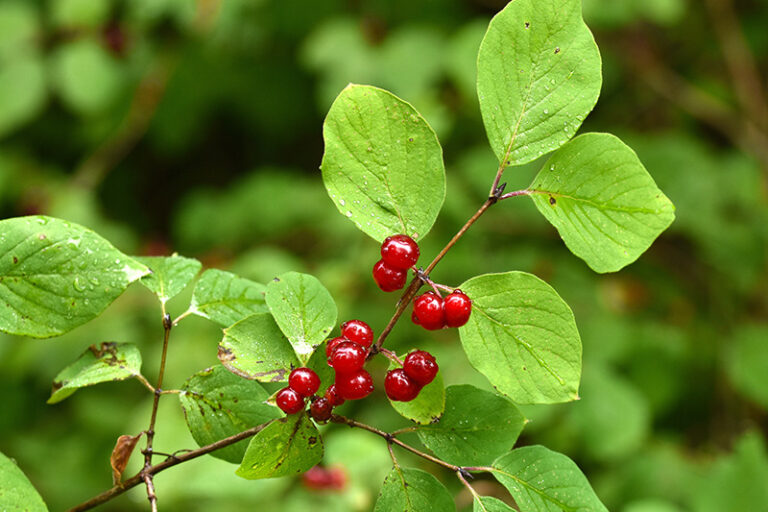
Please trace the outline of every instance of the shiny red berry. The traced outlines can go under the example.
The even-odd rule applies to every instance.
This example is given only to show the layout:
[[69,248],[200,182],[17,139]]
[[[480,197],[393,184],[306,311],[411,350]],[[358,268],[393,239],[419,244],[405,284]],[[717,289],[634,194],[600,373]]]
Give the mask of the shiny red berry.
[[343,398],[347,400],[353,400],[362,399],[372,392],[374,388],[372,378],[366,370],[362,369],[352,373],[337,373],[335,380],[336,392]]
[[351,373],[363,368],[367,354],[367,350],[356,343],[349,341],[345,341],[338,344],[331,355],[330,364],[338,373]]
[[414,351],[406,356],[403,366],[404,373],[419,385],[424,386],[432,382],[438,372],[439,368],[434,357],[429,353],[425,351]]
[[293,414],[303,410],[305,404],[304,399],[299,393],[290,387],[286,387],[279,391],[276,396],[276,404],[281,410],[287,414]]
[[324,468],[318,465],[311,468],[302,475],[302,481],[305,487],[314,491],[326,491],[333,490],[338,491],[344,489],[347,480],[345,470],[339,467]]
[[373,276],[375,281],[381,290],[387,292],[398,290],[403,288],[405,284],[407,276],[407,271],[398,269],[388,266],[383,260],[379,260],[373,267]]
[[387,372],[384,383],[386,393],[389,398],[394,401],[400,401],[407,402],[413,400],[419,393],[421,386],[415,381],[408,376],[402,368],[398,368]]
[[327,398],[321,397],[313,401],[310,406],[310,414],[312,418],[318,421],[326,421],[331,418],[332,410],[333,406]]
[[343,337],[364,347],[370,347],[373,342],[373,332],[370,326],[366,323],[360,320],[350,320],[343,323],[341,327],[341,333]]
[[448,327],[459,327],[466,324],[471,314],[472,302],[466,294],[457,289],[445,297],[444,302],[444,308],[445,322]]
[[418,260],[420,252],[418,245],[411,237],[403,234],[397,234],[386,238],[382,244],[381,249],[382,260],[389,266],[396,269],[406,270],[415,265]]
[[327,342],[326,349],[326,355],[329,359],[329,365],[330,363],[330,358],[334,351],[337,346],[341,343],[345,341],[350,341],[346,338],[342,336],[331,339]]
[[289,384],[289,387],[304,397],[310,396],[316,393],[320,385],[320,379],[316,372],[306,367],[295,368],[290,374],[288,380]]
[[435,293],[430,291],[423,294],[415,298],[413,308],[412,319],[416,324],[420,325],[429,330],[433,330],[440,329],[445,326],[445,318],[442,298]]
[[339,395],[336,390],[336,386],[337,385],[333,384],[326,389],[325,397],[333,407],[341,405],[345,402],[345,399],[340,396]]

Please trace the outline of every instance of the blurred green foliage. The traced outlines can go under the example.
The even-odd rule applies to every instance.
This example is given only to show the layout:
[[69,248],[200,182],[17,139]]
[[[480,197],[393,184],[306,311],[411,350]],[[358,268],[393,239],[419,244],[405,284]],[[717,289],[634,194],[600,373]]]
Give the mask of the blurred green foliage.
[[[311,272],[334,294],[341,319],[362,318],[380,331],[393,309],[395,298],[378,292],[369,275],[379,247],[337,212],[323,188],[318,168],[322,154],[321,123],[333,97],[350,81],[386,87],[413,104],[435,128],[444,147],[448,178],[446,205],[421,250],[425,259],[434,255],[486,196],[496,163],[485,138],[474,91],[476,53],[488,20],[505,2],[493,0],[376,0],[307,2],[296,0],[0,0],[0,212],[3,218],[41,212],[87,225],[129,254],[183,254],[263,283],[288,270]],[[602,95],[583,131],[614,131],[631,145],[677,209],[677,220],[639,261],[615,275],[596,275],[571,254],[526,199],[505,202],[484,216],[432,274],[436,280],[454,285],[483,272],[526,270],[550,282],[574,310],[585,348],[581,402],[523,409],[529,420],[520,443],[541,443],[574,457],[610,510],[632,512],[766,511],[768,404],[768,160],[738,127],[756,113],[742,104],[727,64],[734,56],[725,49],[707,6],[731,5],[717,0],[584,0],[584,13],[602,50],[605,80]],[[92,343],[111,341],[138,343],[150,378],[157,370],[162,330],[158,305],[149,291],[134,286],[101,317],[59,339],[39,341],[0,336],[0,451],[16,459],[54,511],[71,506],[111,486],[108,458],[117,436],[146,429],[152,397],[135,381],[94,386],[58,405],[46,406],[53,377]],[[326,426],[326,464],[343,466],[349,479],[345,492],[311,493],[297,479],[251,482],[234,476],[235,466],[209,456],[164,472],[155,479],[162,507],[175,510],[238,510],[255,506],[285,510],[370,510],[390,464],[383,441],[366,433]],[[417,346],[436,354],[446,384],[489,385],[468,364],[454,330],[430,334],[402,321],[387,342],[398,352]],[[220,329],[203,319],[189,318],[173,331],[167,384],[178,388],[192,374],[215,363]],[[768,70],[768,10],[761,0],[746,0],[733,7],[758,70]],[[195,446],[174,396],[162,400],[155,447],[161,451]],[[379,390],[367,401],[345,405],[345,412],[387,430],[405,426]],[[133,510],[147,502],[140,486],[102,509]],[[508,170],[509,189],[527,186],[541,162]],[[472,502],[453,477],[436,472],[466,511]],[[708,116],[689,101],[693,92],[720,106],[720,116]],[[172,316],[186,310],[190,289],[167,305]],[[500,494],[500,486],[481,477],[482,494]],[[403,463],[431,471],[436,469],[402,454]],[[754,122],[766,142],[765,119]],[[381,383],[383,363],[374,377]]]

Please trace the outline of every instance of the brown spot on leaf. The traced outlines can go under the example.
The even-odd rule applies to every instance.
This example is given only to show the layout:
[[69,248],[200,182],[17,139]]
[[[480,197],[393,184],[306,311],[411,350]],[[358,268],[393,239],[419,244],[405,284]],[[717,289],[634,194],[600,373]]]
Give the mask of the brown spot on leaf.
[[59,381],[53,381],[52,386],[52,392],[55,392],[63,387],[63,382]]
[[528,21],[527,20],[524,24],[526,29],[530,28],[530,22]]
[[555,55],[556,54],[560,53],[561,49],[560,51],[560,47],[556,47],[554,51]]
[[552,196],[550,196],[549,201],[549,202],[551,205],[555,205],[556,203],[556,199]]
[[317,443],[317,437],[313,436],[312,436],[308,438],[308,443],[309,445],[313,445]]
[[18,263],[18,258],[15,256],[13,256],[13,263],[16,264]]

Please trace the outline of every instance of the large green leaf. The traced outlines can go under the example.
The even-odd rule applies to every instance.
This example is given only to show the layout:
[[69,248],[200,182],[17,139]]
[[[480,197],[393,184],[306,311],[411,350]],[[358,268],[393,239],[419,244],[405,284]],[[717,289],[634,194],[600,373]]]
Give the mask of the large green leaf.
[[374,512],[438,512],[455,511],[455,505],[452,497],[443,484],[430,474],[420,470],[406,468],[394,467],[385,480],[375,505]]
[[13,334],[43,338],[62,334],[98,316],[131,283],[149,272],[148,268],[117,250],[108,242],[94,232],[74,223],[43,216],[30,216],[0,221],[0,330]]
[[240,477],[248,479],[256,479],[271,478],[298,474],[306,471],[321,461],[323,456],[323,442],[315,425],[304,412],[276,420],[255,436],[251,440],[241,464],[235,473]]
[[329,194],[340,212],[349,218],[364,232],[379,242],[394,233],[405,233],[416,239],[423,237],[431,228],[443,203],[445,192],[445,172],[440,145],[432,128],[411,105],[385,90],[369,86],[349,85],[338,96],[331,107],[323,127],[325,150],[321,166],[323,179]]
[[228,327],[252,314],[268,312],[264,299],[265,286],[228,272],[216,269],[210,269],[203,272],[194,289],[190,307],[190,312],[211,320],[224,327]]
[[270,314],[266,313],[260,313],[248,317],[224,330],[224,336],[218,348],[218,357],[222,364],[232,372],[243,377],[264,382],[277,382],[286,381],[292,368],[300,366],[299,362],[290,344],[281,331]]
[[471,364],[487,378],[495,388],[518,403],[557,403],[576,399],[581,371],[581,342],[572,311],[552,287],[534,275],[521,272],[510,272],[501,274],[488,274],[475,277],[459,286],[473,301],[472,314],[467,324],[459,329],[462,344]]
[[0,510],[7,512],[47,512],[47,507],[39,494],[28,479],[16,464],[2,453],[0,453]]
[[601,59],[594,38],[582,18],[580,0],[513,0],[493,18],[479,50],[477,87],[482,115],[491,147],[503,166],[525,164],[560,146],[573,136],[582,122],[595,105],[601,89]]
[[195,259],[173,255],[169,257],[140,257],[136,259],[151,269],[153,273],[142,278],[140,282],[157,295],[161,302],[165,303],[183,290],[194,278],[202,267],[201,263]]
[[570,251],[584,260],[596,272],[614,272],[635,261],[674,220],[674,205],[659,189],[638,158],[634,151],[613,135],[604,133],[589,133],[577,137],[552,155],[529,187],[530,196],[538,209],[557,229]]
[[552,451],[542,446],[529,446],[514,450],[493,462],[493,475],[510,493],[521,510],[556,512],[607,512],[606,508],[595,494],[585,476],[572,460],[564,455]]
[[302,364],[306,363],[313,351],[315,346],[321,343],[331,331],[337,319],[337,307],[331,295],[318,279],[311,275],[294,272],[288,272],[277,277],[267,285],[265,297],[268,306],[277,324],[289,340]]
[[[281,417],[278,409],[266,403],[269,394],[261,385],[256,382],[238,377],[221,366],[215,366],[193,375],[183,386],[180,400],[189,429],[198,445],[203,446],[233,435],[257,425]],[[211,453],[211,455],[233,463],[241,463],[249,441],[244,440]]]
[[445,412],[438,422],[420,427],[417,432],[422,443],[440,458],[450,463],[462,466],[481,466],[488,465],[500,455],[512,449],[526,421],[518,409],[508,399],[469,385],[460,385],[447,387]]
[[426,386],[423,387],[416,398],[407,402],[390,400],[392,407],[402,416],[420,424],[428,424],[437,421],[441,416],[445,408],[446,398],[446,393],[441,372],[438,372],[433,381]]
[[61,371],[53,380],[52,393],[47,403],[51,404],[59,402],[70,396],[80,388],[104,382],[123,380],[140,375],[142,360],[138,347],[132,344],[124,343],[104,342],[98,346],[92,345],[73,363]]

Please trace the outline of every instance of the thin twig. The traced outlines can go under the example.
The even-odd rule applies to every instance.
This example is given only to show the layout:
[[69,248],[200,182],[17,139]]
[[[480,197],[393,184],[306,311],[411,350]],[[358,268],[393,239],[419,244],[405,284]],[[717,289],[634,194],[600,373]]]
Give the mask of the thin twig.
[[142,384],[152,393],[155,393],[156,391],[155,389],[142,374],[138,373],[139,374],[134,374],[134,377]]

